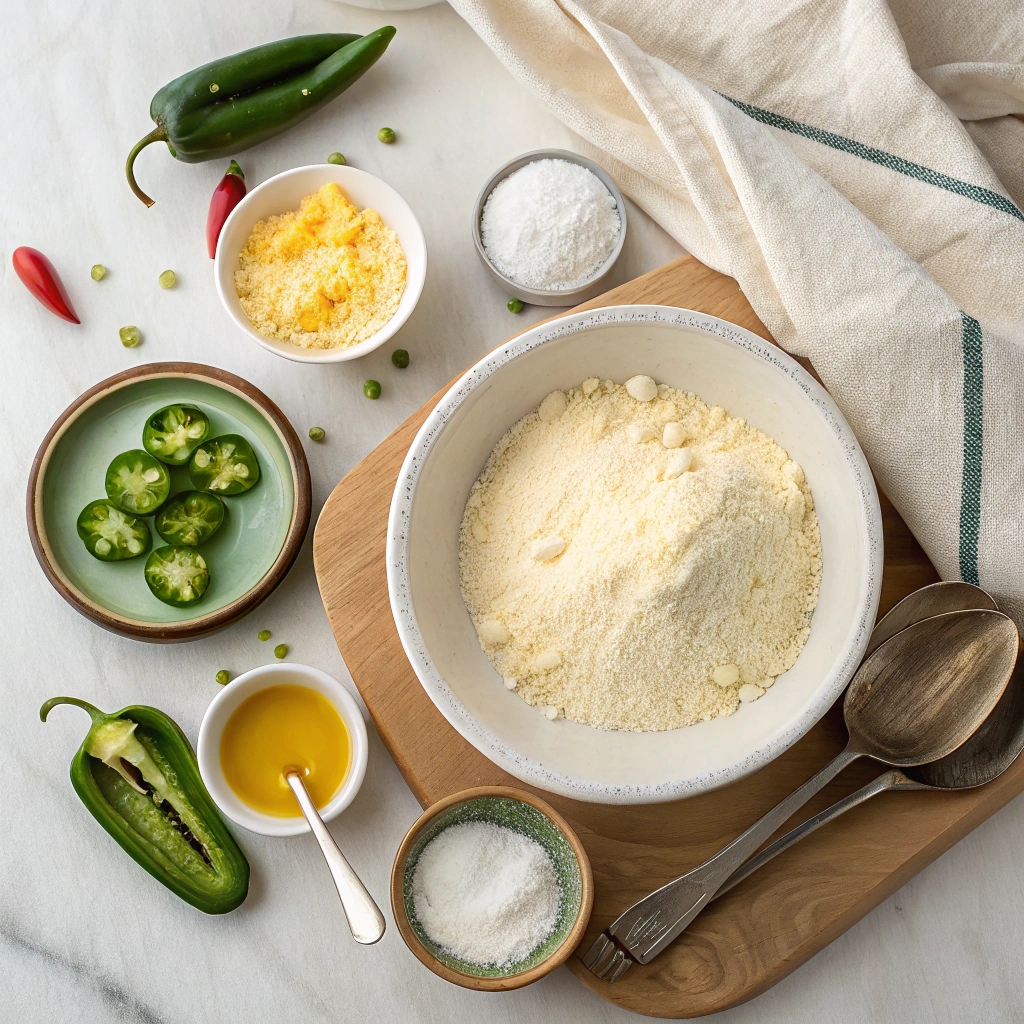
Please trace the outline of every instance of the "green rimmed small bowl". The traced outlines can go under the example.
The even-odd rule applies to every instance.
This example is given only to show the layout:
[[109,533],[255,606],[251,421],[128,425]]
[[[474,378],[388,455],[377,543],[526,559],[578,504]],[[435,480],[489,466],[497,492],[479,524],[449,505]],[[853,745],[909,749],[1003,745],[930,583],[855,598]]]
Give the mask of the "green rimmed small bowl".
[[[546,802],[528,792],[506,787],[481,787],[456,793],[430,806],[413,825],[398,848],[391,876],[391,907],[402,938],[416,957],[435,974],[462,987],[484,991],[506,991],[533,983],[565,962],[582,939],[593,906],[593,879],[588,857],[576,834],[563,817]],[[552,934],[524,960],[507,968],[483,967],[460,960],[432,941],[425,933],[416,917],[412,896],[412,882],[419,855],[432,840],[451,825],[480,820],[513,829],[541,843],[555,866],[562,898],[559,920]]]
[[[242,378],[217,368],[200,364],[167,362],[143,365],[110,377],[87,391],[62,413],[41,443],[30,472],[27,496],[28,531],[39,564],[57,592],[77,610],[111,632],[149,642],[176,642],[198,638],[236,621],[259,605],[282,580],[296,559],[307,531],[311,509],[310,475],[300,440],[283,413],[266,395]],[[211,418],[211,436],[239,432],[251,442],[261,465],[261,481],[247,494],[227,499],[228,512],[224,525],[200,550],[211,566],[211,586],[194,606],[181,608],[161,603],[149,591],[143,576],[144,557],[106,563],[91,557],[76,534],[77,515],[88,502],[104,496],[104,469],[119,452],[140,447],[145,419],[159,407],[178,402],[197,405]],[[171,494],[192,489],[185,467],[171,467]]]

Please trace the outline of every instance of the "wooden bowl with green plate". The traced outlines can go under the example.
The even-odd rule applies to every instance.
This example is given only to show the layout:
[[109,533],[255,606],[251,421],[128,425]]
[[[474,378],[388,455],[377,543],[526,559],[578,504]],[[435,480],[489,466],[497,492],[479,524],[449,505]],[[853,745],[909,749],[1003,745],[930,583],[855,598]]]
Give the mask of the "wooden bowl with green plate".
[[[192,363],[165,362],[140,366],[104,380],[79,397],[58,419],[44,438],[32,465],[27,494],[28,531],[37,559],[50,582],[74,608],[101,626],[123,636],[153,642],[177,642],[198,638],[234,622],[258,606],[284,578],[299,552],[309,524],[311,501],[309,470],[300,441],[285,416],[269,398],[247,381],[218,368]],[[104,479],[107,466],[117,454],[142,447],[142,430],[151,413],[170,404],[196,405],[210,417],[209,438],[230,433],[243,435],[253,447],[259,462],[260,480],[247,493],[223,499],[227,512],[223,525],[199,550],[211,570],[209,587],[196,603],[179,608],[162,602],[151,593],[144,576],[146,555],[107,563],[91,555],[79,537],[76,524],[80,512],[91,501],[105,497]],[[184,466],[170,467],[171,495],[193,489]],[[147,519],[155,548],[163,543],[156,535],[152,519]]]
[[[528,792],[506,787],[481,787],[456,793],[430,806],[408,831],[396,854],[391,877],[391,905],[398,929],[409,949],[429,969],[446,980],[466,988],[487,991],[506,991],[533,983],[565,962],[581,942],[593,906],[593,880],[589,859],[576,834],[563,817],[545,801]],[[429,843],[452,825],[479,821],[505,826],[540,843],[554,866],[561,898],[558,919],[551,934],[522,961],[504,966],[483,966],[463,961],[431,939],[417,918],[412,887],[418,859]]]

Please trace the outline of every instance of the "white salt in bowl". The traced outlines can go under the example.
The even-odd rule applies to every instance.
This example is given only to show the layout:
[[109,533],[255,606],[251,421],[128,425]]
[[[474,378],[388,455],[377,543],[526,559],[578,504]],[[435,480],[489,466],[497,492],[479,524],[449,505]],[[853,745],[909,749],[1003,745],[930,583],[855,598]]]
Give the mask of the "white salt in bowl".
[[[474,206],[472,225],[472,237],[478,254],[492,276],[505,290],[510,298],[515,297],[532,304],[546,306],[570,306],[578,304],[597,295],[607,287],[606,279],[621,254],[627,231],[627,216],[625,202],[613,179],[599,164],[578,154],[566,150],[550,149],[529,152],[508,162],[491,176],[480,191]],[[596,176],[608,190],[615,202],[620,221],[619,234],[608,258],[586,280],[575,287],[567,289],[536,289],[519,284],[504,275],[492,262],[483,244],[481,225],[484,206],[498,184],[527,164],[546,159],[564,160],[584,167]]]
[[[346,165],[321,164],[295,168],[271,177],[250,191],[234,209],[225,223],[218,241],[214,270],[218,294],[228,314],[243,333],[266,350],[290,360],[308,363],[327,363],[356,359],[375,350],[392,338],[411,316],[421,296],[425,280],[427,260],[426,245],[420,224],[406,201],[388,183],[366,172]],[[385,224],[395,231],[404,251],[407,263],[406,287],[395,314],[381,329],[367,339],[353,346],[333,349],[308,349],[259,334],[247,316],[235,288],[234,278],[239,256],[254,226],[268,217],[298,210],[302,199],[329,183],[338,183],[349,201],[358,209],[372,208],[379,212]]]
[[[881,584],[883,546],[880,508],[871,472],[851,429],[828,394],[798,363],[774,346],[740,327],[701,313],[661,306],[620,306],[573,314],[535,327],[490,353],[457,381],[422,425],[403,465],[391,505],[386,556],[391,606],[404,650],[428,696],[457,731],[493,762],[523,782],[563,796],[601,803],[626,804],[668,801],[716,789],[758,770],[801,738],[839,697],[862,658],[875,617]],[[555,388],[571,389],[590,376],[622,382],[639,373],[718,405],[770,435],[803,467],[814,498],[822,541],[823,580],[808,639],[796,663],[757,701],[741,705],[735,714],[679,730],[651,733],[604,731],[562,719],[549,721],[506,687],[482,650],[459,588],[459,527],[468,495],[496,441]]]
[[[534,983],[566,961],[582,940],[593,906],[593,877],[589,858],[580,840],[566,820],[545,801],[531,793],[506,787],[478,787],[450,795],[428,808],[409,829],[396,854],[392,870],[390,890],[392,910],[397,927],[409,950],[430,970],[451,983],[479,991],[506,991]],[[498,967],[468,963],[434,942],[417,918],[413,888],[418,861],[425,848],[450,826],[471,822],[484,822],[512,830],[539,843],[552,863],[560,893],[558,919],[550,935],[521,962]]]

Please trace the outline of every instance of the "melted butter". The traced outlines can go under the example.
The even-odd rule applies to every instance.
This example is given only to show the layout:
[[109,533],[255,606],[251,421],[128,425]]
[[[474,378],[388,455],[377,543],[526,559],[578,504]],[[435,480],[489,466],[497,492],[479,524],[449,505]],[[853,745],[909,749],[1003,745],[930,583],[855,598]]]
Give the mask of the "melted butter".
[[317,807],[322,808],[332,799],[346,777],[351,759],[351,743],[344,721],[330,701],[319,692],[303,685],[281,684],[259,691],[244,700],[230,716],[225,726],[220,745],[220,760],[225,779],[240,800],[258,812],[279,817],[299,817],[301,812],[284,776],[285,768],[298,767],[302,773],[305,785]]

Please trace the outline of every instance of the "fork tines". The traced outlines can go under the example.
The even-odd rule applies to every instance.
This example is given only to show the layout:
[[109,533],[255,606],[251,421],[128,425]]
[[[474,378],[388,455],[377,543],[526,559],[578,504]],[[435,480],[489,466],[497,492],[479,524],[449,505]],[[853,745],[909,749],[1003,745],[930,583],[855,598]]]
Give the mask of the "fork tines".
[[581,959],[583,964],[597,976],[612,983],[620,979],[634,962],[623,950],[618,947],[610,935],[602,932],[589,950]]

